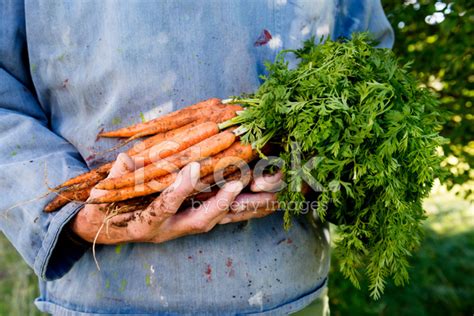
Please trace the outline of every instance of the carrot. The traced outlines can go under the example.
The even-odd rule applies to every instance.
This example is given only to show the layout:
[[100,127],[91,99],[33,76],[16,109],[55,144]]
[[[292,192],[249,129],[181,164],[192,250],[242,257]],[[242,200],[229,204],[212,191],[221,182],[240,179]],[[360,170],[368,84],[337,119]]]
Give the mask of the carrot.
[[134,161],[142,163],[146,166],[152,162],[169,157],[170,156],[178,153],[220,132],[217,123],[209,122],[205,122],[176,134],[175,136],[148,149],[144,150],[144,151],[133,156]]
[[[191,109],[188,107],[186,112],[179,113],[181,111],[174,112],[166,118],[160,118],[160,120],[147,127],[143,127],[139,129],[135,129],[131,132],[120,132],[120,136],[112,136],[115,137],[129,137],[122,145],[126,144],[136,139],[146,136],[164,132],[178,128],[194,121],[209,117],[213,117],[213,120],[226,121],[219,118],[223,111],[227,111],[226,114],[230,113],[234,114],[228,118],[231,118],[235,116],[235,108],[242,108],[237,105],[212,104],[207,107],[197,108]],[[105,137],[102,133],[100,136]]]
[[[225,105],[221,105],[216,108],[209,108],[197,109],[186,113],[187,116],[185,117],[176,116],[176,118],[170,118],[173,124],[178,127],[183,125],[180,120],[188,120],[191,122],[196,121],[203,118],[210,117],[214,117],[222,112],[222,107],[226,107]],[[160,123],[156,123],[148,128],[135,134],[126,140],[125,143],[127,143],[136,139],[141,138],[145,136],[152,135],[163,132],[163,131],[175,129],[176,127],[169,128]]]
[[44,207],[44,212],[51,212],[55,211],[68,203],[72,201],[86,201],[89,196],[92,186],[81,190],[63,191]]
[[98,183],[102,180],[106,178],[107,174],[98,174],[96,173],[90,178],[83,182],[75,184],[63,189],[63,190],[59,192],[71,191],[75,191],[82,190],[86,188],[95,186]]
[[133,156],[149,148],[173,137],[177,134],[181,132],[203,123],[199,121],[195,121],[179,128],[151,136],[135,144],[133,147],[126,151],[129,156]]
[[[206,186],[211,185],[216,183],[218,179],[216,179],[214,173],[208,175],[201,178],[200,181],[203,186],[203,188],[197,187],[196,190],[201,190],[206,188]],[[228,176],[237,172],[239,172],[239,170],[238,166],[233,165],[227,167],[223,170],[222,175],[225,179]]]
[[119,178],[109,179],[105,179],[97,185],[97,189],[108,190],[112,190],[143,183],[164,175],[175,171],[187,164],[194,161],[198,161],[216,154],[229,147],[235,140],[235,135],[229,131],[225,131],[204,140],[186,149],[167,158],[159,161],[155,163],[126,174]]
[[[195,192],[186,199],[183,205],[183,207],[190,206],[189,202],[193,200],[198,201],[205,201],[215,196],[219,192],[220,188],[214,184],[214,185],[210,186],[205,190]],[[244,184],[245,187],[248,184],[250,177],[249,178],[250,172],[248,172],[242,176],[240,171],[235,171],[225,176],[223,182],[228,182],[236,180],[241,180]],[[202,183],[205,180],[201,179]]]
[[[138,143],[126,152],[130,156],[134,156],[162,142],[173,138],[184,131],[189,131],[194,127],[206,122],[210,122],[221,123],[236,116],[236,112],[244,109],[238,105],[232,105],[228,104],[223,110],[213,112],[210,116],[201,118],[198,120],[176,129],[154,135]],[[59,189],[80,184],[76,189],[80,189],[84,187],[82,184],[87,185],[96,180],[100,181],[106,177],[111,167],[113,162],[109,162],[97,168],[66,181],[54,189]]]
[[207,117],[204,117],[200,120],[207,121],[211,121],[217,123],[222,123],[236,116],[237,114],[236,112],[242,111],[243,107],[239,105],[235,104],[229,104],[224,106],[222,110],[213,112]]
[[[224,182],[235,180],[241,175],[241,171],[240,167],[244,167],[242,166],[247,162],[243,160],[240,164],[232,165],[227,167],[223,169],[220,175],[224,179],[216,179],[216,174],[212,173],[204,177],[203,176],[195,189],[195,192],[192,194],[198,193],[207,189],[211,186],[213,186],[219,183]],[[249,168],[247,169],[241,180],[244,180],[244,182],[247,182],[247,179],[251,173]],[[244,183],[246,185],[249,183]]]
[[[207,109],[199,112],[198,111],[199,115],[198,119],[184,126],[192,127],[205,122],[210,122],[221,123],[230,119],[236,116],[236,112],[244,110],[240,105],[224,105],[220,104],[213,108]],[[138,138],[150,135],[156,134],[156,128],[152,127],[129,138],[127,142],[134,140]],[[167,133],[175,131],[180,132],[179,128],[170,131]],[[171,137],[176,135],[172,133],[166,137]]]
[[144,196],[157,192],[161,192],[165,189],[175,181],[178,173],[172,173],[155,180],[154,180],[153,184],[146,183],[138,185],[134,187],[127,187],[119,189],[113,190],[109,190],[105,195],[92,199],[88,200],[87,203],[92,204],[110,203],[113,202],[122,201],[137,197]]
[[[136,197],[128,200],[110,203],[102,211],[113,211],[119,214],[141,211],[145,210],[149,205],[152,202],[158,197],[159,193],[156,193],[145,196]],[[219,187],[215,186],[216,180],[213,173],[204,177],[200,180],[203,190],[210,187],[210,190],[205,192],[200,191],[196,188],[195,192],[184,200],[181,208],[192,206],[191,201],[204,201],[216,195],[219,190]],[[242,176],[238,166],[229,166],[224,169],[223,172],[224,181],[226,182],[240,179],[246,185],[248,184],[251,178],[251,174],[250,169]],[[126,227],[126,220],[123,224]]]
[[[126,200],[136,197],[143,196],[163,191],[165,189],[175,181],[178,173],[174,172],[161,177],[149,182],[137,185],[114,190],[110,190],[105,194],[99,197],[92,199],[90,199],[86,202],[92,204],[108,203]],[[252,150],[251,145],[245,145],[239,142],[235,142],[232,146],[212,157],[206,159],[200,162],[200,176],[204,177],[216,171],[221,170],[233,165],[238,165],[244,162],[249,162],[256,157],[256,153]]]
[[[212,135],[218,132],[218,128],[216,124],[212,123],[204,123],[199,125],[193,123],[191,124],[185,125],[192,128],[181,129],[181,128],[162,134],[155,135],[153,140],[148,139],[144,141],[139,145],[134,147],[127,151],[128,156],[136,156],[146,158],[150,152],[150,148],[156,143],[160,143],[165,140],[176,141],[178,142],[181,137],[186,137],[188,133],[197,136],[199,140],[206,138],[206,135]],[[113,162],[109,162],[97,168],[70,179],[54,189],[59,189],[70,186],[92,182],[96,180],[100,181],[106,177],[112,166]],[[202,125],[202,131],[196,131],[194,127]],[[149,160],[145,160],[145,164],[152,162]],[[137,148],[142,148],[145,150],[141,152]],[[160,148],[157,148],[156,152],[161,152]],[[164,152],[160,155],[166,155],[167,152]],[[185,149],[180,146],[180,150]],[[160,135],[160,138],[155,136],[157,136]],[[166,157],[170,155],[169,153]]]
[[99,134],[100,137],[130,137],[135,135],[153,127],[156,132],[165,132],[182,126],[188,124],[197,119],[198,115],[198,110],[215,107],[216,105],[220,104],[220,100],[215,98],[206,100],[160,117],[149,121],[122,128],[114,131],[104,132]]
[[[159,193],[155,193],[146,196],[142,196],[123,201],[110,203],[105,210],[115,211],[120,214],[125,213],[138,211],[146,209],[151,202],[158,197]],[[181,208],[191,206],[190,204],[191,200],[204,201],[216,195],[220,187],[215,186],[216,180],[213,173],[201,178],[199,185],[193,194],[186,198]],[[242,179],[245,187],[250,181],[251,172],[248,169],[242,177],[241,172],[238,166],[229,166],[224,169],[222,173],[225,182]],[[203,192],[203,190],[210,188],[211,190]],[[201,190],[198,189],[200,186]]]
[[70,179],[66,181],[60,185],[55,188],[55,190],[75,185],[84,183],[90,181],[94,182],[95,178],[99,180],[97,182],[105,178],[107,175],[112,165],[112,162],[103,165],[98,168],[92,170]]
[[[227,105],[219,103],[215,104],[213,102],[210,106],[192,110],[197,116],[196,120],[203,122],[208,121],[219,123],[223,122],[227,120],[236,116],[236,112],[244,109],[239,105]],[[154,125],[131,137],[132,139],[154,134],[155,134],[160,130],[159,126]],[[178,115],[175,117],[179,117]]]
[[[199,113],[201,117],[190,123],[175,129],[173,129],[167,132],[156,132],[160,127],[152,127],[136,134],[107,150],[106,152],[111,152],[116,150],[137,139],[154,134],[155,135],[139,143],[138,144],[138,148],[142,148],[144,145],[150,147],[151,145],[164,140],[175,135],[176,133],[205,122],[212,122],[221,123],[230,119],[236,116],[236,112],[244,109],[238,105],[225,105],[219,104],[216,109],[209,109],[206,111]],[[132,153],[137,151],[131,149]]]
[[200,192],[190,197],[185,200],[182,206],[187,207],[193,206],[192,205],[193,203],[192,202],[196,201],[203,202],[215,196],[216,196],[219,191],[219,189],[217,188],[212,188],[212,190],[210,191]]
[[159,194],[151,194],[151,195],[133,198],[125,201],[116,202],[108,204],[101,210],[104,212],[108,212],[112,211],[118,214],[133,212],[142,210],[146,209],[151,202],[156,199]]
[[120,130],[116,132],[101,133],[100,137],[132,137],[131,141],[132,140],[140,138],[144,136],[150,135],[167,131],[181,127],[194,121],[198,119],[199,115],[198,110],[187,111],[187,112],[181,116],[175,114],[156,122],[151,126],[145,129],[141,130],[134,130],[128,127],[124,131]]

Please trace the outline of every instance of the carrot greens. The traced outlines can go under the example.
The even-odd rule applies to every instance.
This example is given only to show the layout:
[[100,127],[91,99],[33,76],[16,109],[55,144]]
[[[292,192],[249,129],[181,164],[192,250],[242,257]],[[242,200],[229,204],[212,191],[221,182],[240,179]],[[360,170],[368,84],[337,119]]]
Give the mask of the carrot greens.
[[[371,297],[379,298],[388,277],[392,277],[398,286],[408,281],[408,257],[421,240],[424,215],[422,200],[430,191],[434,180],[440,173],[440,158],[436,150],[445,140],[438,134],[442,118],[437,109],[437,101],[427,89],[421,88],[419,82],[408,73],[407,66],[400,66],[391,50],[375,48],[367,33],[360,33],[345,41],[328,41],[316,46],[314,39],[307,41],[301,49],[281,52],[273,63],[266,63],[268,73],[259,89],[252,95],[232,99],[246,108],[225,125],[238,124],[242,140],[253,145],[258,150],[270,142],[281,146],[279,157],[284,163],[282,168],[287,185],[278,195],[279,201],[302,203],[305,199],[301,189],[304,182],[324,188],[317,195],[318,206],[314,211],[323,219],[331,219],[338,224],[338,251],[342,251],[341,270],[355,285],[359,286],[358,268],[365,266]],[[294,54],[300,63],[292,69],[284,58],[289,54]],[[285,225],[289,227],[291,214],[298,214],[301,209],[285,209]]]

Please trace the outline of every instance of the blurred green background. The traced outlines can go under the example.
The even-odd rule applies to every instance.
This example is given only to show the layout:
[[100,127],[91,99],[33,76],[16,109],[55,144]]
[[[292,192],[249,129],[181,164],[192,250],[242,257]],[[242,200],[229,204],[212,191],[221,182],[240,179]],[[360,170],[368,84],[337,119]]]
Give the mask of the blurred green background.
[[[412,70],[425,86],[430,87],[439,97],[442,109],[446,111],[448,122],[441,133],[452,141],[442,149],[446,158],[444,164],[450,172],[443,184],[436,184],[431,196],[424,203],[429,217],[425,224],[426,230],[425,240],[411,259],[410,283],[404,287],[398,287],[388,284],[384,296],[378,301],[371,300],[366,290],[367,286],[362,283],[362,290],[357,290],[338,271],[338,258],[333,255],[329,286],[331,313],[335,315],[473,315],[474,311],[474,210],[472,192],[474,185],[474,171],[469,167],[473,165],[474,147],[474,117],[472,100],[474,95],[473,49],[471,44],[474,40],[474,0],[445,1],[419,0],[382,0],[386,13],[396,33],[395,51],[402,63],[413,61]],[[40,315],[32,303],[38,293],[36,277],[4,237],[0,233],[0,315]]]

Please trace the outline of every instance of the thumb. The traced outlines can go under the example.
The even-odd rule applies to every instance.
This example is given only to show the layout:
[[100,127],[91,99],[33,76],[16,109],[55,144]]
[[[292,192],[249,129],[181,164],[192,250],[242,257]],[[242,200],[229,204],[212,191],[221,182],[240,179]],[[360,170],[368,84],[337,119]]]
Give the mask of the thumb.
[[[134,171],[134,163],[132,159],[128,155],[124,153],[120,153],[117,157],[116,161],[113,163],[112,167],[109,172],[107,178],[118,178],[125,174],[129,172]],[[88,200],[99,197],[105,194],[108,191],[96,189],[95,186],[91,191]]]
[[114,162],[112,167],[107,178],[116,178],[120,177],[125,174],[134,171],[135,165],[133,159],[125,153],[120,153],[117,157],[116,161]]

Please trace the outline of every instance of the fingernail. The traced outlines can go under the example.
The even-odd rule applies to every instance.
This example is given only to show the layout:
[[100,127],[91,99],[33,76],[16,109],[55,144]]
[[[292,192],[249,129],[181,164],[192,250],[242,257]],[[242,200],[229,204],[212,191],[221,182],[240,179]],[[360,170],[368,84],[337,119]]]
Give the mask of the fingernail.
[[124,171],[130,171],[134,169],[134,163],[132,159],[125,153],[121,153],[117,156],[117,160],[119,160],[122,165],[122,169],[127,169]]
[[181,172],[183,171],[179,172],[173,184],[173,185],[175,188],[180,186],[181,183],[183,178],[183,172]]
[[233,181],[225,184],[223,188],[225,191],[230,192],[239,193],[243,188],[243,184],[239,181]]
[[200,164],[196,162],[192,162],[191,164],[190,162],[190,177],[193,184],[194,184],[199,180],[200,174]]

